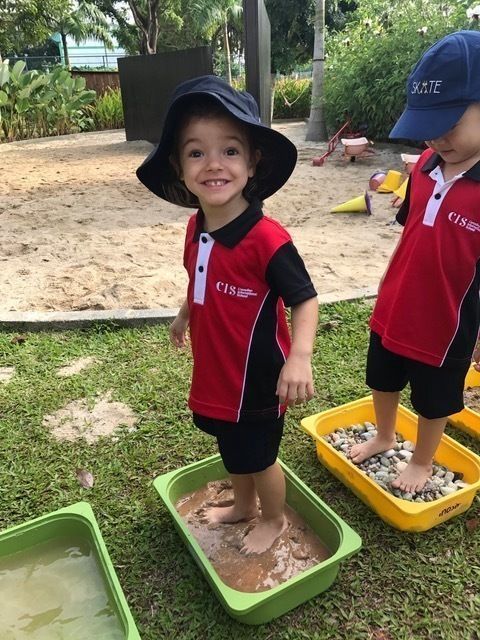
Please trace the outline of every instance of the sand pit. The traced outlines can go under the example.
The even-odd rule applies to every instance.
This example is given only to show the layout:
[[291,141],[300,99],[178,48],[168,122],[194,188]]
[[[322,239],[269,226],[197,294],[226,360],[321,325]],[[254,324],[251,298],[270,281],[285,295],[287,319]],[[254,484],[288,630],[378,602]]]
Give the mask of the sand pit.
[[220,577],[229,586],[242,592],[256,592],[265,591],[280,584],[327,559],[331,554],[327,547],[303,521],[301,517],[287,505],[286,512],[289,525],[282,535],[275,541],[271,548],[261,554],[246,555],[240,552],[243,538],[255,521],[247,523],[209,525],[202,522],[204,509],[211,505],[226,506],[233,503],[233,493],[229,480],[211,482],[197,490],[184,496],[178,501],[176,508]]
[[[133,173],[152,147],[146,142],[126,142],[124,130],[25,141],[1,145],[0,224],[0,311],[61,311],[98,309],[178,307],[184,298],[187,281],[182,262],[185,224],[192,212],[166,203],[152,195],[139,182]],[[265,203],[265,211],[287,227],[304,258],[319,294],[348,296],[354,289],[377,286],[400,231],[399,225],[391,225],[395,212],[388,194],[372,194],[373,214],[329,214],[331,207],[363,193],[373,172],[378,169],[403,169],[400,153],[418,150],[387,144],[375,145],[376,155],[353,163],[343,161],[340,146],[321,168],[312,166],[311,159],[325,150],[326,144],[305,142],[305,122],[287,122],[273,125],[297,145],[300,160],[288,184]]]

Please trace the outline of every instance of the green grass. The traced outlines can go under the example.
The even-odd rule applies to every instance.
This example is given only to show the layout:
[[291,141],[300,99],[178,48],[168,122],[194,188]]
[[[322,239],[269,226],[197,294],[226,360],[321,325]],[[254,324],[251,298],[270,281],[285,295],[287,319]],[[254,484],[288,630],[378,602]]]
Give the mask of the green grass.
[[[339,576],[329,590],[282,617],[256,629],[236,623],[224,612],[174,529],[170,517],[151,487],[153,477],[217,452],[213,440],[192,426],[186,403],[191,363],[189,354],[170,348],[165,326],[126,331],[104,326],[82,332],[26,334],[25,343],[11,342],[15,334],[0,333],[0,366],[16,366],[17,373],[9,384],[0,386],[0,530],[83,499],[90,501],[143,640],[178,639],[241,640],[259,639],[308,640],[479,640],[480,530],[468,531],[466,520],[480,518],[480,501],[477,497],[468,513],[421,534],[406,534],[390,528],[318,463],[312,441],[297,427],[301,417],[367,395],[364,376],[370,306],[359,303],[324,306],[314,362],[317,394],[309,406],[290,410],[280,458],[363,537],[363,551],[341,565]],[[83,396],[90,399],[111,389],[112,399],[126,403],[141,416],[137,431],[123,434],[115,443],[106,438],[93,445],[56,442],[42,426],[42,417]],[[68,380],[55,376],[57,368],[80,356],[94,356],[99,363]],[[93,489],[81,489],[74,472],[78,467],[90,470],[96,479]],[[450,428],[447,433],[479,454],[480,441]]]

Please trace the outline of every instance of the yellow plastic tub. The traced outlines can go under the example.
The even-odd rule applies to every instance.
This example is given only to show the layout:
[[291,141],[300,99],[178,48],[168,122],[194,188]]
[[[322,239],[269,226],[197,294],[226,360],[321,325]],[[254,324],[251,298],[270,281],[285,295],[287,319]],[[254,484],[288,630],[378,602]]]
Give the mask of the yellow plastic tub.
[[[458,428],[466,432],[470,435],[476,438],[480,438],[480,414],[466,406],[463,410],[449,417],[449,423]],[[480,386],[480,372],[476,371],[472,366],[466,376],[464,388]]]
[[[435,457],[436,461],[454,471],[463,473],[464,481],[470,485],[454,493],[431,502],[421,503],[407,501],[394,496],[383,489],[341,453],[337,452],[323,437],[341,427],[347,427],[352,424],[368,421],[375,423],[375,416],[372,397],[368,397],[334,408],[306,418],[301,421],[302,428],[315,439],[318,458],[330,471],[388,524],[400,530],[412,532],[422,532],[466,511],[470,506],[480,485],[480,458],[448,436],[443,435]],[[397,420],[397,431],[407,439],[416,442],[417,428],[416,424],[417,420],[416,415],[404,407],[400,405]]]

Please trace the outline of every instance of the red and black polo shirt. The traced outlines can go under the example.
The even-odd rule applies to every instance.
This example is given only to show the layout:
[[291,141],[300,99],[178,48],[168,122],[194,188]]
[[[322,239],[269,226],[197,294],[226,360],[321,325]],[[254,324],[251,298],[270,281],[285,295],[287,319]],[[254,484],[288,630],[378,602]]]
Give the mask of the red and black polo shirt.
[[477,338],[480,315],[479,295],[480,281],[480,163],[445,183],[440,165],[441,157],[429,149],[423,153],[411,175],[405,200],[397,215],[397,221],[405,226],[399,245],[385,276],[370,323],[370,328],[381,336],[384,347],[397,354],[435,366],[465,362],[470,360]]
[[279,223],[263,215],[260,202],[251,203],[245,212],[225,226],[211,233],[204,232],[204,215],[201,210],[188,221],[183,262],[189,277],[187,298],[189,309],[191,342],[194,362],[189,406],[195,414],[232,422],[268,419],[280,416],[284,410],[275,394],[279,373],[289,353],[290,341],[284,306],[294,306],[315,296],[316,292],[302,260],[294,246],[288,233]]

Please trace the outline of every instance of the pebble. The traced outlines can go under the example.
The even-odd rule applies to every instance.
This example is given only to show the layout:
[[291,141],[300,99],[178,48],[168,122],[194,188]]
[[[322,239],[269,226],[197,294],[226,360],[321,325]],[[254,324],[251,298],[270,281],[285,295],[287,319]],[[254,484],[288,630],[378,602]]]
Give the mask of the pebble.
[[[392,489],[391,483],[407,466],[415,449],[415,445],[412,441],[403,440],[401,434],[396,433],[397,442],[391,449],[373,456],[356,466],[384,490],[401,499],[418,503],[430,502],[452,494],[461,489],[470,486],[463,481],[463,474],[452,471],[436,462],[434,463],[432,476],[426,483],[423,489],[418,493],[403,492],[398,489]],[[377,432],[375,425],[370,422],[366,421],[362,424],[357,424],[337,430],[322,437],[328,442],[340,453],[348,458],[351,446],[373,438]]]
[[439,488],[442,495],[449,495],[457,491],[457,487],[453,486],[443,486]]
[[374,437],[375,435],[376,434],[371,431],[367,431],[361,434],[360,435],[361,439],[366,440],[368,440]]
[[386,459],[387,457],[387,459],[392,457],[395,456],[395,452],[396,453],[394,449],[390,449],[383,453],[383,455]]

